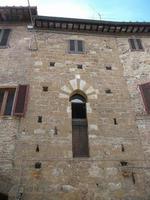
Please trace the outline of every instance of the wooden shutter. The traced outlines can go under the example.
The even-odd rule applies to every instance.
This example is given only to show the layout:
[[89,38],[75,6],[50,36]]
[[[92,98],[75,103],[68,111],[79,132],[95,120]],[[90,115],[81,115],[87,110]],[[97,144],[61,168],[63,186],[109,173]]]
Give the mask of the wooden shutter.
[[28,93],[29,89],[29,85],[19,85],[17,89],[16,97],[14,106],[14,110],[13,114],[16,116],[24,116],[26,109],[27,105]]
[[75,40],[70,40],[69,43],[69,51],[71,52],[75,52]]
[[136,50],[136,48],[135,39],[129,39],[129,42],[131,50]]
[[7,44],[8,38],[10,33],[10,29],[6,29],[2,30],[3,32],[2,37],[0,41],[0,46],[6,46]]
[[147,84],[143,84],[139,86],[142,96],[144,102],[145,108],[148,114],[149,113],[150,115],[150,83],[145,83]]
[[72,123],[72,143],[73,157],[89,157],[89,153],[88,136],[88,127],[86,121],[87,120],[73,120]]
[[138,49],[141,50],[143,50],[143,48],[142,44],[141,39],[136,39]]

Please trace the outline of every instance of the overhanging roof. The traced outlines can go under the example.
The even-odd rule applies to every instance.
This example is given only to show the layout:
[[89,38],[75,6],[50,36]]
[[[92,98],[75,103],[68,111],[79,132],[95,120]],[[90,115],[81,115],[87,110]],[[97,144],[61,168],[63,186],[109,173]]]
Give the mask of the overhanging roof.
[[[7,6],[5,7],[0,7],[0,23],[11,22],[29,22],[30,20],[30,18],[29,7],[19,6],[20,7],[16,6]],[[32,15],[37,15],[37,7],[31,7],[31,11]]]
[[81,32],[88,32],[107,33],[150,33],[150,22],[117,22],[109,21],[95,20],[83,19],[69,18],[55,17],[39,16],[35,16],[34,18],[35,28],[40,29],[60,30],[74,31]]

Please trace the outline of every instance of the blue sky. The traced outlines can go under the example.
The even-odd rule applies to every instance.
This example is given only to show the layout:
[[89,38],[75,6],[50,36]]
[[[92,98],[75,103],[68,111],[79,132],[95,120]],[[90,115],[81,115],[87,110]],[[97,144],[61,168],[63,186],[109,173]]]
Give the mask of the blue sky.
[[[38,8],[38,14],[41,15],[65,17],[83,18],[98,19],[116,21],[150,21],[150,16],[149,12],[150,4],[150,0],[123,0],[125,1],[117,0],[30,0],[30,4],[32,5],[36,5]],[[0,0],[0,6],[6,6],[6,5],[10,6],[14,5],[19,6],[23,6],[27,5],[27,0]]]

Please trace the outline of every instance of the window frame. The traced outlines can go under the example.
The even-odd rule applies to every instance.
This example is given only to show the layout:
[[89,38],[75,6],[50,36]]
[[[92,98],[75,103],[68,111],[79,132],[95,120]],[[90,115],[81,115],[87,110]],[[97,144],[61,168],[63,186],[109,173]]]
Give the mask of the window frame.
[[150,111],[147,100],[145,96],[143,88],[146,86],[147,87],[150,89],[150,82],[148,82],[146,83],[140,84],[139,87],[140,92],[142,97],[143,103],[144,109],[145,107],[145,112],[148,114],[150,114]]
[[[15,101],[16,95],[16,91],[17,87],[0,87],[0,90],[4,90],[4,94],[1,107],[0,110],[0,116],[13,116],[13,112]],[[11,114],[9,115],[5,115],[5,111],[7,104],[8,95],[10,90],[14,90],[13,89],[15,90],[14,93],[13,101],[11,110]]]
[[[84,54],[85,52],[85,42],[82,40],[78,40],[70,39],[68,42],[68,52],[71,54]],[[74,51],[70,50],[70,41],[74,41],[74,45],[75,49]],[[82,43],[82,51],[79,51],[79,48],[78,41],[81,41]]]
[[[10,36],[12,29],[8,28],[0,28],[0,49],[8,48],[9,46],[9,42]],[[5,29],[6,30],[10,31],[8,33],[6,44],[2,45],[1,44],[2,41],[5,33]]]
[[[71,105],[72,109],[71,108],[72,112],[72,152],[73,158],[88,158],[90,157],[89,148],[89,144],[88,127],[87,113],[86,106],[87,99],[85,96],[78,93],[76,93],[72,95],[69,100],[70,100]],[[74,111],[77,111],[75,110],[73,110],[73,104],[78,104],[83,106],[83,115],[73,114]],[[74,116],[76,117],[73,117]]]
[[[128,39],[128,41],[130,48],[131,51],[144,51],[144,49],[141,38],[132,37]],[[135,49],[132,47],[131,40],[133,41],[135,48]],[[139,45],[137,41],[139,40],[142,48],[139,48]]]
[[[28,98],[29,96],[29,85],[27,84],[20,84],[16,86],[0,86],[0,90],[5,92],[3,96],[1,105],[0,110],[0,116],[11,116],[24,117],[26,113],[27,109]],[[6,92],[12,89],[13,89],[15,90],[14,93],[12,105],[11,110],[11,114],[6,115],[5,113],[7,104],[7,100],[8,98],[9,92]]]

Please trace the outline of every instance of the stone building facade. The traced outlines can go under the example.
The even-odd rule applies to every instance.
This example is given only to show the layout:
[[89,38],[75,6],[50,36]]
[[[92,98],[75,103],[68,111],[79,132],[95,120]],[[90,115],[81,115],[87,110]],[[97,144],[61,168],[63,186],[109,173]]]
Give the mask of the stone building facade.
[[149,39],[150,23],[127,23],[61,18],[37,16],[36,8],[31,8],[34,16],[34,27],[29,26],[30,18],[28,8],[22,7],[5,7],[0,9],[0,107],[1,111],[0,124],[0,199],[50,200],[150,200],[150,173],[149,162],[150,150],[149,146],[150,130],[147,97],[145,95],[142,85],[149,82],[149,65],[150,37]]

